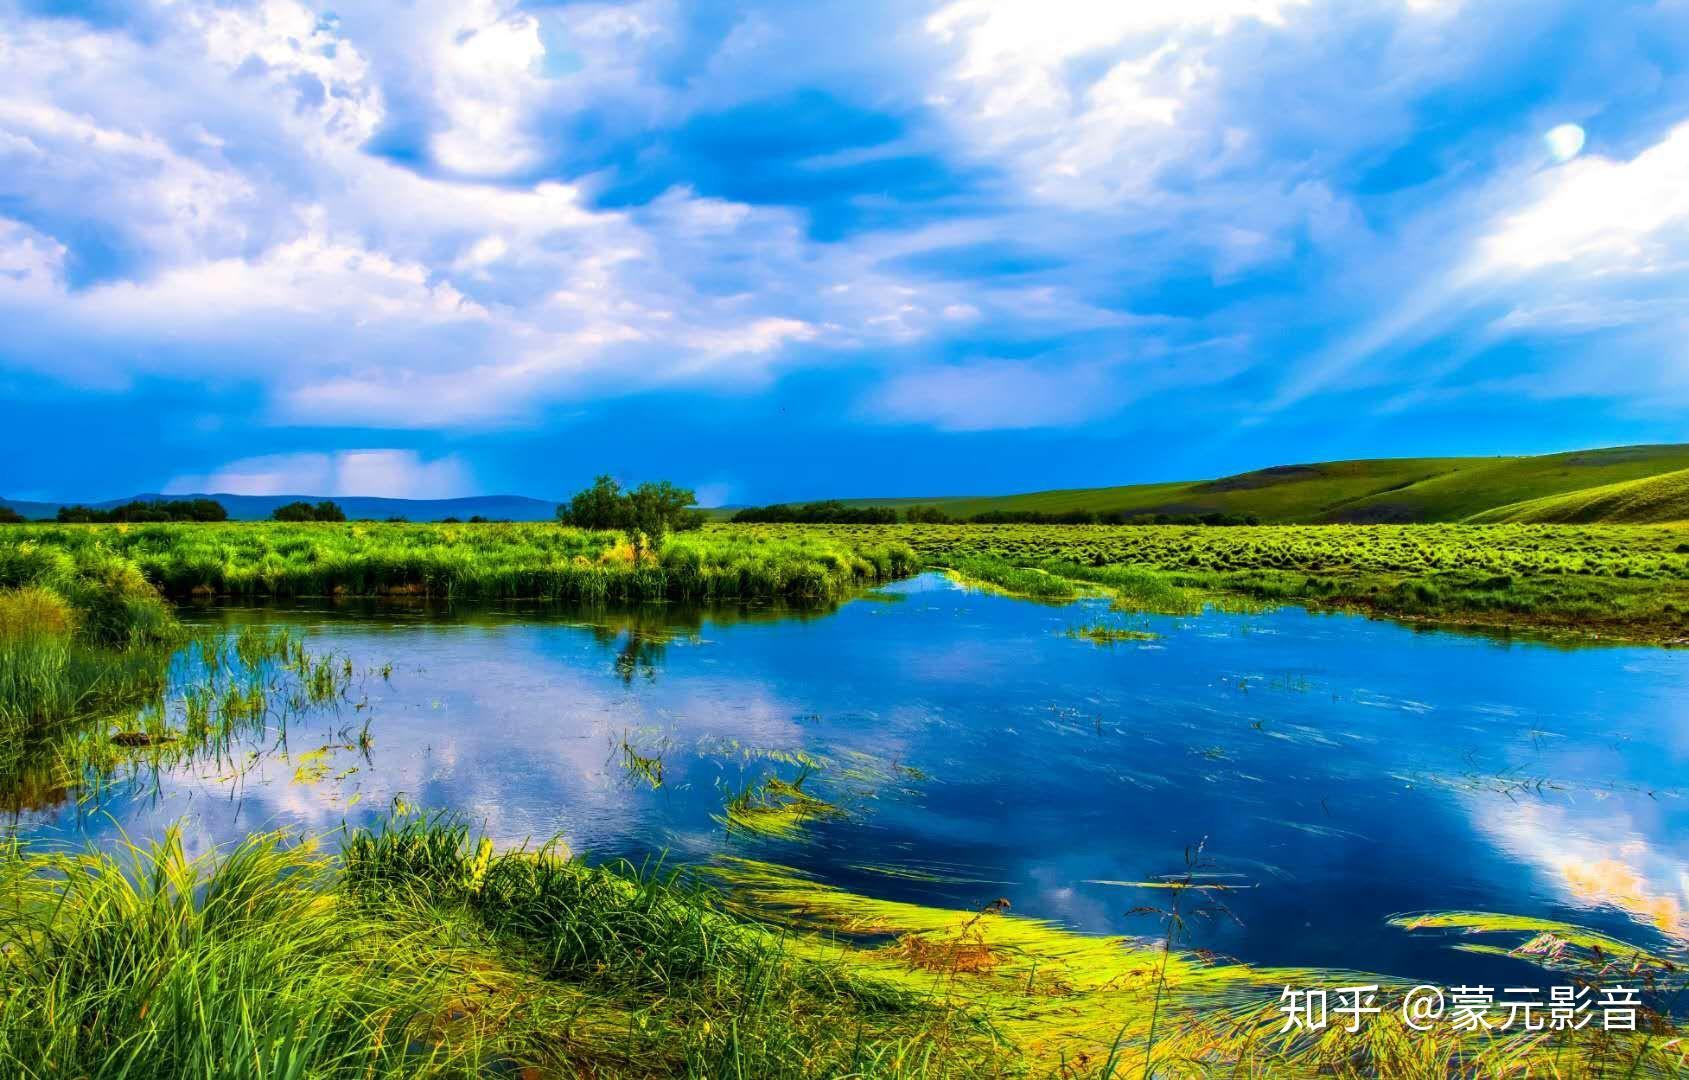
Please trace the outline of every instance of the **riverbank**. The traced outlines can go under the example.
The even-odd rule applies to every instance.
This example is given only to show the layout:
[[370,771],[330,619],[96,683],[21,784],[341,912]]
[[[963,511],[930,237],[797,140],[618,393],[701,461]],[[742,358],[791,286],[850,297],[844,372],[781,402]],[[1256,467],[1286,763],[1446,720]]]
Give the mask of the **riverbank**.
[[[1159,938],[1087,938],[1004,910],[950,911],[869,900],[762,863],[728,862],[688,876],[582,863],[555,846],[498,852],[456,820],[400,812],[377,826],[340,835],[338,853],[311,839],[265,832],[215,856],[189,859],[174,832],[152,847],[71,855],[0,851],[0,968],[9,991],[0,1001],[0,1057],[10,1075],[425,1076],[951,1077],[1223,1075],[1487,1075],[1674,1076],[1686,1065],[1679,1030],[1644,1007],[1636,1031],[1459,1031],[1444,1023],[1423,1034],[1407,1028],[1398,1013],[1403,986],[1345,971],[1255,969],[1178,947],[1178,924],[1213,899],[1195,877],[1169,883]],[[1402,919],[1402,932],[1456,932],[1544,964],[1568,980],[1618,978],[1659,993],[1676,976],[1667,961],[1567,925],[1456,914]],[[1378,1008],[1359,1031],[1283,1032],[1280,988],[1379,983]]]

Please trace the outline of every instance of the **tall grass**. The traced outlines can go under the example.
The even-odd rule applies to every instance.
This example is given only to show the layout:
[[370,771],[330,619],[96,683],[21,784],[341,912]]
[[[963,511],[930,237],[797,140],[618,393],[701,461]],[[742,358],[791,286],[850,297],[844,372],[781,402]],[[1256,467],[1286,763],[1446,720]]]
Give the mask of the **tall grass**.
[[12,542],[0,545],[0,582],[7,559],[65,559],[126,565],[172,597],[211,596],[259,597],[413,595],[453,599],[537,599],[579,602],[762,600],[823,601],[838,598],[853,587],[890,580],[913,572],[918,564],[908,544],[876,538],[841,540],[819,535],[772,539],[743,531],[675,534],[653,551],[637,551],[619,533],[586,531],[547,524],[464,525],[240,523],[192,525],[26,527],[9,531]]
[[254,836],[223,858],[188,859],[175,832],[156,845],[112,854],[9,856],[0,859],[0,892],[7,914],[0,926],[0,1064],[7,1075],[22,1077],[347,1077],[470,1074],[477,1063],[477,1039],[442,1039],[435,1028],[446,1021],[448,1001],[463,971],[436,942],[427,947],[377,912],[345,904],[333,895],[334,865],[308,845],[273,835]]
[[[1318,969],[1256,969],[1161,940],[1090,937],[1009,913],[1004,902],[957,912],[865,898],[762,863],[734,862],[718,868],[719,888],[646,867],[588,865],[555,846],[499,852],[456,819],[405,814],[345,835],[339,854],[281,834],[258,834],[221,853],[190,859],[175,832],[149,847],[66,855],[0,848],[0,1073],[25,1077],[337,1077],[518,1075],[623,1077],[1314,1076],[1674,1076],[1687,1065],[1680,1030],[1668,1016],[1645,1009],[1637,1032],[1408,1030],[1394,1014],[1400,987],[1385,978]],[[1682,986],[1681,965],[1567,924],[1448,912],[1400,920],[1404,932],[1459,932],[1463,944],[1553,966],[1555,980],[1617,981],[1667,1003]],[[1280,989],[1380,982],[1382,1009],[1359,1034],[1281,1035]]]
[[162,598],[133,563],[119,555],[98,549],[58,550],[27,542],[0,544],[0,759],[14,748],[26,728],[134,705],[160,691],[169,650],[183,639],[182,630]]

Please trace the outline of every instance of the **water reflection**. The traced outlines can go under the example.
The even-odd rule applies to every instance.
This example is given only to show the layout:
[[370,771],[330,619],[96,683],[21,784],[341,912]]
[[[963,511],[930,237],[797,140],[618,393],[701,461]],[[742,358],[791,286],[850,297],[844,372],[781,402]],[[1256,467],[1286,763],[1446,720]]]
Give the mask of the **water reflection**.
[[[1180,871],[1184,848],[1205,838],[1214,872],[1256,887],[1227,895],[1238,921],[1214,925],[1197,944],[1261,963],[1345,966],[1425,978],[1510,977],[1504,960],[1460,954],[1385,926],[1391,913],[1469,908],[1570,919],[1648,944],[1682,936],[1689,835],[1679,779],[1689,747],[1688,654],[1646,648],[1573,651],[1422,632],[1352,617],[1286,612],[1145,618],[1154,638],[1098,646],[1066,632],[1103,614],[1103,604],[1046,607],[962,590],[927,576],[825,613],[652,607],[606,614],[512,605],[446,608],[356,605],[205,611],[227,625],[285,622],[365,673],[392,665],[390,678],[368,678],[335,707],[307,713],[230,760],[184,762],[144,790],[108,794],[97,809],[22,805],[21,829],[35,839],[150,833],[185,815],[198,848],[276,823],[324,829],[373,817],[400,794],[415,805],[456,807],[503,842],[562,835],[576,851],[702,859],[724,851],[787,862],[845,887],[895,899],[973,907],[1007,896],[1017,910],[1096,931],[1143,932],[1127,911],[1153,900],[1116,885]],[[789,806],[789,789],[818,802],[765,829],[732,827],[734,799]]]

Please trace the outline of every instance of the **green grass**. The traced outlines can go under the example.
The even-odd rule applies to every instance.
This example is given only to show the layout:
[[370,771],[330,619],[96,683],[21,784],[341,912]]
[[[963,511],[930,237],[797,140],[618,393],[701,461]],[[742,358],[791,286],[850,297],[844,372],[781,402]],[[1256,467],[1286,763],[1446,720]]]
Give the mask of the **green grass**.
[[[1673,1077],[1686,1065],[1680,1028],[1645,1008],[1639,1032],[1458,1032],[1448,1023],[1414,1034],[1396,1018],[1402,981],[1325,969],[1253,968],[1164,940],[1083,935],[1003,909],[949,910],[870,899],[771,865],[733,860],[691,875],[580,861],[558,847],[498,851],[455,819],[402,813],[370,829],[349,832],[338,852],[285,833],[261,833],[214,854],[189,859],[176,833],[151,846],[64,854],[0,848],[0,1067],[8,1077],[165,1077],[802,1077],[1445,1076]],[[1546,966],[1556,981],[1615,980],[1665,1002],[1682,988],[1677,962],[1569,924],[1455,911],[1394,919],[1399,929]],[[1378,982],[1381,1012],[1357,1033],[1283,1038],[1280,988],[1333,986]],[[1178,881],[1153,883],[1172,911],[1203,897]]]
[[1667,526],[1446,525],[1407,526],[1273,526],[1239,527],[955,525],[752,527],[774,537],[798,530],[843,538],[863,534],[906,541],[926,565],[945,568],[963,578],[1036,599],[1061,601],[1086,590],[1112,594],[1121,608],[1174,614],[1198,612],[1205,606],[1292,604],[1363,612],[1403,619],[1504,630],[1545,631],[1616,640],[1679,643],[1689,641],[1689,529]]
[[1565,523],[1613,522],[1652,523],[1689,521],[1689,468],[1674,472],[1597,486],[1568,493],[1513,503],[1476,515],[1473,520],[1487,522]]
[[0,797],[22,789],[24,774],[34,772],[34,756],[42,744],[72,722],[132,708],[160,697],[170,656],[186,637],[164,600],[130,560],[100,548],[69,550],[27,543],[0,543]]
[[[269,832],[190,858],[174,830],[156,844],[64,852],[0,844],[0,1075],[36,1078],[253,1077],[981,1077],[1537,1075],[1667,1077],[1687,1067],[1681,1030],[1664,1015],[1645,1013],[1643,1035],[1410,1032],[1390,1017],[1401,986],[1385,978],[1316,969],[1252,968],[1163,940],[1090,937],[1003,910],[944,910],[853,895],[782,868],[738,860],[682,873],[575,859],[560,845],[500,851],[454,818],[421,816],[398,806],[390,820],[329,843]],[[987,575],[997,588],[1108,590],[1122,607],[1173,610],[1213,591],[1334,576],[1491,574],[1476,586],[1507,596],[1501,565],[1540,579],[1584,578],[1592,596],[1682,583],[1682,531],[1650,528],[1108,529],[925,526],[874,536],[890,552],[922,551],[954,572]],[[342,700],[351,664],[310,654],[299,640],[249,630],[177,651],[175,691],[130,713],[74,725],[26,721],[0,732],[0,749],[46,749],[75,785],[127,761],[142,770],[225,749],[242,724],[268,724],[292,708]],[[8,571],[0,614],[7,641],[42,639],[111,663],[126,657],[148,664],[173,647],[156,597],[125,553],[85,540],[56,549],[33,538],[0,557]],[[1403,933],[1457,933],[1455,947],[1545,964],[1557,980],[1597,980],[1613,972],[1663,1002],[1682,992],[1682,956],[1657,956],[1573,925],[1456,911],[1396,920]],[[1384,1013],[1360,1035],[1282,1038],[1279,988],[1380,983]],[[780,835],[838,811],[804,789],[810,761],[796,775],[734,793],[723,813],[750,831]],[[787,535],[770,526],[698,537],[698,551],[861,552],[848,527]],[[660,786],[659,758],[630,763]]]
[[[1689,468],[1689,445],[1657,445],[1616,448],[1527,457],[1371,459],[1279,466],[1212,480],[1058,490],[1000,496],[848,500],[853,505],[936,505],[958,519],[993,511],[1034,511],[1056,513],[1077,510],[1132,515],[1253,514],[1268,524],[1457,522],[1513,503],[1569,493]],[[1584,520],[1640,521],[1635,518],[1580,518]]]
[[13,526],[0,535],[0,583],[5,583],[7,561],[64,559],[122,565],[171,597],[414,596],[449,599],[537,599],[595,603],[657,600],[822,602],[839,598],[853,587],[905,576],[915,565],[907,545],[877,537],[839,539],[814,534],[773,540],[745,533],[681,534],[668,538],[655,553],[637,553],[618,533],[582,531],[550,524],[496,524],[476,525],[219,523],[133,526]]

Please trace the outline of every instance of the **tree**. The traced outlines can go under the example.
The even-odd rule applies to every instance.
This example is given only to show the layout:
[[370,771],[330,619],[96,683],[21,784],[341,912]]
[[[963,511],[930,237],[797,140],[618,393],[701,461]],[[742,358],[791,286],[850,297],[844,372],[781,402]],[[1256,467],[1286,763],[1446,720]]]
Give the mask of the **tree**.
[[612,477],[601,474],[590,487],[578,493],[557,510],[559,520],[574,527],[602,530],[616,529],[624,531],[639,544],[641,537],[658,540],[669,532],[700,528],[705,514],[691,508],[696,499],[695,493],[666,481],[644,483],[626,493]]
[[951,517],[938,506],[934,505],[917,505],[908,507],[905,513],[905,520],[910,523],[926,523],[930,524],[947,523],[952,521]]
[[20,524],[24,523],[26,519],[13,508],[10,505],[0,504],[0,524]]
[[297,501],[279,506],[271,513],[274,521],[292,522],[343,522],[347,520],[344,512],[339,505],[329,500],[323,500],[314,505],[304,501]]
[[628,495],[628,527],[653,539],[659,539],[669,532],[701,527],[703,516],[701,512],[690,510],[696,499],[695,491],[681,488],[667,481],[642,483]]
[[564,523],[578,528],[598,530],[625,529],[630,527],[628,498],[622,493],[619,483],[608,475],[599,475],[590,487],[574,495],[566,505],[558,508],[558,518]]

